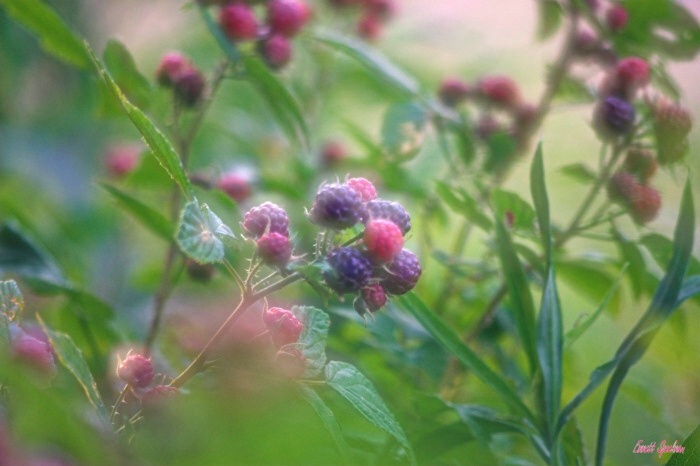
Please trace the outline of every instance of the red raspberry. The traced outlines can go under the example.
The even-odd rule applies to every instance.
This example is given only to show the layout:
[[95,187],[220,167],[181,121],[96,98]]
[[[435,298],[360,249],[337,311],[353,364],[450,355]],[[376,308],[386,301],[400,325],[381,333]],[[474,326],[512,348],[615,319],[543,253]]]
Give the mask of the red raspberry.
[[243,226],[246,231],[252,236],[258,238],[268,232],[270,233],[275,232],[289,237],[289,220],[286,211],[281,207],[271,202],[266,202],[251,209],[245,214]]
[[627,25],[629,21],[629,14],[626,8],[619,4],[615,4],[607,11],[606,18],[607,24],[611,31],[616,32],[622,31]]
[[174,86],[174,90],[176,98],[187,107],[193,107],[199,103],[203,96],[206,83],[205,78],[199,70],[193,67],[191,67],[182,71],[175,77]]
[[519,89],[517,85],[511,78],[504,76],[489,76],[481,79],[478,85],[480,95],[492,103],[507,108],[516,108],[521,101],[521,97]]
[[383,307],[387,301],[387,296],[384,287],[380,284],[374,284],[363,288],[361,291],[361,295],[367,309],[371,312],[375,312]]
[[373,200],[377,198],[377,192],[375,187],[372,182],[364,178],[352,178],[347,180],[346,184],[358,193],[362,199],[363,202],[368,202]]
[[395,295],[405,294],[414,288],[418,281],[422,273],[422,267],[416,255],[407,249],[403,249],[396,257],[386,268],[386,273],[381,283],[384,287],[387,293]]
[[157,385],[145,393],[141,396],[141,402],[143,406],[151,408],[157,407],[168,399],[172,398],[178,395],[179,391],[177,387],[165,385]]
[[451,77],[443,80],[438,91],[438,95],[442,103],[449,107],[454,107],[465,101],[471,93],[471,87],[464,81],[459,78]]
[[249,177],[234,171],[225,174],[221,176],[217,184],[219,189],[225,192],[232,199],[239,203],[244,201],[250,197],[252,193],[252,191]]
[[211,264],[201,264],[194,260],[195,259],[188,258],[186,262],[186,270],[188,275],[192,280],[197,282],[206,283],[210,281],[215,273],[217,269]]
[[140,154],[142,149],[141,146],[130,144],[120,144],[109,148],[106,156],[105,163],[106,168],[110,176],[114,178],[122,178],[135,170],[139,166],[141,158]]
[[117,368],[117,374],[120,379],[129,385],[133,387],[143,388],[149,385],[153,379],[155,374],[151,359],[139,354],[128,354],[126,358],[120,362]]
[[610,200],[614,202],[631,203],[636,199],[640,185],[639,181],[635,175],[625,171],[621,171],[612,176],[608,185],[608,196]]
[[654,129],[657,145],[659,163],[663,165],[675,163],[681,159],[687,151],[687,147],[688,143],[687,138],[692,126],[692,119],[690,113],[684,108],[668,100],[663,100],[658,103],[654,112]]
[[259,23],[252,8],[242,3],[235,3],[222,8],[219,20],[222,28],[230,39],[234,41],[238,41],[249,40],[257,38]]
[[283,267],[288,263],[291,258],[292,252],[292,247],[289,237],[276,232],[272,232],[262,236],[257,242],[257,252],[265,264],[273,266]]
[[303,324],[291,311],[276,307],[266,309],[263,315],[263,321],[270,332],[274,343],[278,348],[287,345],[297,342],[303,330]]
[[54,359],[52,347],[49,343],[30,335],[23,330],[17,327],[16,334],[12,340],[12,354],[15,359],[26,363],[40,372],[51,376],[55,375],[57,370]]
[[623,59],[618,63],[615,71],[615,75],[618,86],[625,90],[634,90],[648,84],[650,80],[650,68],[647,61],[638,57],[629,57],[624,59]]
[[270,68],[277,70],[286,66],[291,59],[292,55],[292,48],[290,40],[284,36],[279,34],[273,34],[272,36],[260,43],[260,53]]
[[270,26],[274,32],[290,38],[295,35],[304,27],[311,17],[311,9],[308,4],[300,0],[273,0],[268,3],[267,10],[267,19]]
[[366,247],[372,260],[379,263],[392,261],[402,249],[404,244],[404,238],[401,229],[390,220],[371,220],[367,225],[364,232],[363,240]]
[[338,141],[328,141],[323,146],[320,152],[321,162],[324,167],[328,168],[332,168],[336,166],[345,159],[347,158],[347,151],[344,145]]
[[156,72],[157,81],[162,85],[168,87],[174,85],[175,79],[182,71],[191,66],[187,58],[183,55],[177,52],[170,52],[163,56]]
[[641,181],[646,182],[654,175],[657,169],[657,163],[655,155],[653,151],[639,147],[633,146],[628,150],[624,164],[624,169],[629,172],[639,177]]
[[647,223],[655,219],[657,216],[661,207],[661,196],[658,190],[648,185],[639,185],[636,198],[631,203],[632,216],[637,223]]
[[383,21],[379,16],[367,11],[361,18],[357,25],[357,34],[364,39],[371,42],[378,40],[383,31]]

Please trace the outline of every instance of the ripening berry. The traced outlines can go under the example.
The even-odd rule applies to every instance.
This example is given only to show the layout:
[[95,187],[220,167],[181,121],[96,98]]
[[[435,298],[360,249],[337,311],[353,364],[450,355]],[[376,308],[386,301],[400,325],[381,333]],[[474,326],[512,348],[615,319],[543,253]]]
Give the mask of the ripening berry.
[[688,146],[688,135],[692,127],[692,119],[690,113],[683,107],[668,100],[663,100],[656,105],[654,112],[654,134],[656,139],[658,156],[659,163],[663,165],[670,164],[677,162],[686,154]]
[[130,144],[120,144],[109,148],[105,160],[105,166],[110,176],[114,178],[122,178],[131,173],[139,166],[141,159],[141,146]]
[[449,107],[454,107],[465,101],[471,95],[471,87],[465,82],[459,78],[451,77],[443,80],[438,91],[438,97],[442,103]]
[[309,213],[310,219],[315,224],[328,228],[339,230],[349,228],[355,225],[360,219],[363,202],[359,194],[353,189],[347,185],[333,184],[321,186],[316,196],[315,201]]
[[117,374],[119,378],[127,384],[133,387],[143,388],[149,385],[153,379],[155,374],[151,359],[139,354],[129,354],[124,360],[119,362],[117,369]]
[[492,136],[497,133],[503,132],[504,130],[503,124],[491,114],[483,114],[478,120],[476,126],[476,133],[479,138],[486,141]]
[[628,151],[624,163],[624,169],[629,172],[639,177],[640,180],[645,183],[654,175],[657,169],[657,162],[655,154],[652,150],[636,146],[632,146]]
[[209,264],[201,264],[193,259],[189,258],[186,261],[186,270],[188,275],[191,280],[202,283],[206,283],[210,281],[213,277],[216,271],[215,265]]
[[340,295],[347,293],[359,291],[364,286],[368,284],[372,276],[372,265],[370,260],[365,253],[353,247],[342,247],[331,252],[327,259],[328,264],[331,268],[323,273],[326,284]]
[[291,37],[295,35],[304,27],[311,17],[311,8],[304,1],[298,0],[271,0],[267,6],[267,20],[273,32],[287,37]]
[[271,69],[278,70],[287,65],[291,59],[292,55],[292,46],[290,40],[285,36],[278,34],[273,34],[273,35],[261,42],[259,45],[260,52],[263,58]]
[[290,344],[297,342],[303,330],[303,324],[292,311],[276,307],[273,307],[266,310],[263,314],[263,321],[270,332],[274,343],[278,348]]
[[595,127],[601,137],[609,138],[627,134],[632,130],[636,116],[636,111],[634,106],[626,100],[617,96],[612,95],[607,97],[597,106],[594,121]]
[[384,21],[388,20],[395,14],[396,6],[395,2],[392,0],[364,0],[364,7],[370,14],[375,15]]
[[366,248],[372,261],[377,263],[391,262],[403,248],[404,240],[401,230],[397,225],[390,221],[380,219],[370,221],[367,225],[364,232],[363,241]]
[[508,108],[516,108],[521,99],[520,91],[516,83],[510,78],[506,76],[489,76],[481,79],[478,85],[478,90],[480,95],[489,102],[496,105]]
[[243,227],[250,236],[258,238],[268,232],[271,233],[275,232],[289,237],[289,220],[286,211],[281,207],[271,202],[266,202],[251,209],[246,213],[244,218]]
[[251,40],[257,38],[259,25],[258,20],[252,8],[245,4],[241,3],[236,3],[225,6],[221,11],[219,21],[222,28],[229,38],[233,41],[238,41]]
[[163,86],[169,87],[173,85],[177,76],[183,71],[191,66],[187,58],[183,55],[177,52],[170,52],[163,56],[156,72],[156,77],[159,84]]
[[49,343],[41,340],[30,335],[23,330],[17,327],[16,335],[13,336],[11,345],[12,355],[14,359],[21,361],[36,369],[40,372],[51,376],[55,375],[57,370],[54,359],[52,347]]
[[649,83],[651,74],[649,65],[647,61],[638,57],[628,57],[619,61],[616,67],[615,72],[616,81],[621,88],[627,90],[635,90],[648,84]]
[[206,83],[205,77],[199,70],[193,67],[189,67],[181,72],[176,76],[173,84],[175,96],[181,103],[188,107],[195,107],[202,99]]
[[384,219],[389,220],[399,227],[404,235],[411,229],[411,220],[410,216],[403,206],[399,202],[388,201],[380,199],[376,199],[367,203],[363,209],[362,222],[366,224],[373,220]]
[[292,254],[292,245],[289,237],[280,233],[272,232],[264,235],[257,240],[257,252],[265,264],[279,267],[283,267],[290,261]]
[[639,189],[640,183],[637,177],[631,173],[625,171],[621,171],[612,176],[608,184],[608,196],[611,201],[626,204],[633,202],[636,198]]
[[338,141],[328,141],[323,146],[320,152],[321,164],[327,168],[333,168],[342,162],[348,155],[344,144]]
[[648,185],[639,185],[636,196],[630,204],[632,216],[636,222],[642,224],[650,222],[656,218],[661,208],[661,196],[658,190]]
[[576,34],[574,45],[575,51],[582,56],[586,56],[597,50],[600,44],[600,39],[594,30],[589,27],[581,26]]
[[619,32],[623,30],[627,25],[629,21],[629,13],[625,7],[619,4],[614,4],[609,8],[607,12],[606,17],[607,24],[611,31],[615,32]]
[[222,175],[219,179],[217,184],[218,188],[227,194],[232,199],[239,203],[243,202],[251,196],[252,190],[249,176],[234,171]]
[[362,38],[370,42],[373,42],[379,39],[383,31],[384,27],[382,19],[378,15],[368,12],[362,16],[357,24],[357,34]]
[[416,255],[407,249],[403,249],[390,264],[386,267],[386,272],[384,278],[381,283],[384,287],[387,293],[395,295],[405,294],[413,289],[421,276],[422,270],[421,264]]
[[368,180],[364,178],[351,178],[346,181],[347,185],[354,190],[359,194],[363,202],[368,202],[373,200],[377,198],[377,192],[375,187],[373,183]]
[[179,394],[179,390],[177,387],[166,385],[158,385],[145,392],[141,397],[141,402],[144,407],[154,408],[161,404],[167,400],[173,398]]
[[361,296],[367,309],[371,312],[375,312],[382,308],[387,303],[387,296],[386,291],[381,284],[372,284],[361,289]]

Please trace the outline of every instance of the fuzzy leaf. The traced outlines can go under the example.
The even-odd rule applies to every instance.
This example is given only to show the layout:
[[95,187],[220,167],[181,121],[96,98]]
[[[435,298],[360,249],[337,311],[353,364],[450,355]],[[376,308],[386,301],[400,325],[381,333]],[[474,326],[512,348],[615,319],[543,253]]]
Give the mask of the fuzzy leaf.
[[325,349],[330,325],[330,318],[326,313],[313,307],[294,306],[291,310],[303,324],[303,329],[298,341],[295,345],[301,350],[306,359],[306,369],[302,376],[305,378],[312,378],[317,376],[321,372],[326,361]]
[[200,205],[196,199],[184,207],[180,217],[176,238],[178,244],[183,252],[188,256],[203,264],[222,262],[225,257],[223,238],[235,238],[233,231],[205,204]]
[[309,386],[300,383],[298,386],[299,390],[304,398],[311,406],[319,417],[333,440],[338,450],[345,460],[346,465],[350,456],[350,449],[346,441],[340,426],[332,411],[318,394]]
[[150,104],[152,88],[148,80],[140,73],[132,56],[128,49],[119,41],[113,39],[108,41],[103,56],[106,67],[123,93],[138,107],[145,110]]

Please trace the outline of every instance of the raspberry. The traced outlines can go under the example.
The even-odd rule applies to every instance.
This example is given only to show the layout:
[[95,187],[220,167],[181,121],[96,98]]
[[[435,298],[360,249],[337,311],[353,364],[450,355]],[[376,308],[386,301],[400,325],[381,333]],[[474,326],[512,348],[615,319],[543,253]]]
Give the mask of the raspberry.
[[368,202],[373,200],[377,198],[377,192],[375,187],[372,182],[364,178],[351,178],[346,181],[347,185],[354,190],[359,194],[363,202]]
[[470,86],[462,80],[454,77],[450,77],[443,80],[438,91],[438,95],[442,103],[449,107],[454,107],[465,101],[469,96],[471,92]]
[[229,5],[221,9],[219,21],[222,28],[230,39],[234,41],[240,41],[254,39],[258,36],[258,21],[252,8],[242,3],[238,3]]
[[641,181],[646,182],[654,175],[657,169],[657,162],[653,151],[636,146],[632,146],[628,151],[624,163],[624,169],[629,172],[639,177]]
[[286,66],[291,59],[292,55],[292,49],[290,40],[281,34],[273,34],[272,36],[260,43],[260,53],[270,68],[277,70]]
[[365,228],[363,239],[364,244],[367,249],[372,260],[379,263],[388,262],[392,261],[403,248],[404,240],[402,233],[399,227],[392,222],[388,220],[379,219],[370,221]]
[[263,321],[270,332],[274,343],[278,348],[290,344],[297,342],[303,330],[303,324],[291,311],[276,307],[266,309],[263,315]]
[[490,76],[481,79],[478,85],[480,95],[491,103],[508,108],[515,108],[519,103],[521,99],[519,90],[516,84],[511,78],[504,76]]
[[378,40],[383,31],[383,21],[379,16],[370,12],[363,15],[357,25],[357,34],[364,39],[371,42]]
[[349,186],[337,184],[329,184],[321,187],[316,196],[315,201],[310,211],[310,215],[311,221],[324,227],[339,230],[352,227],[360,220],[362,201],[361,195]]
[[375,312],[384,306],[387,301],[387,296],[384,287],[380,284],[372,284],[361,289],[361,296],[367,308],[371,312]]
[[27,333],[18,326],[12,339],[12,354],[15,359],[26,363],[44,374],[55,375],[56,369],[52,348],[50,344]]
[[177,52],[170,52],[163,56],[156,72],[156,76],[158,83],[164,86],[169,87],[173,85],[177,76],[184,70],[191,66],[189,62],[185,56]]
[[197,282],[206,283],[210,281],[215,273],[217,269],[211,264],[201,264],[196,261],[192,259],[188,258],[186,262],[186,270],[188,275],[192,280]]
[[206,84],[205,79],[201,72],[195,68],[192,67],[184,70],[175,77],[174,86],[174,90],[176,98],[187,107],[192,107],[199,103],[203,95],[204,89]]
[[141,146],[129,144],[121,144],[109,148],[106,156],[105,163],[106,168],[110,176],[114,178],[122,178],[135,170],[140,163],[141,157],[140,158]]
[[612,176],[608,185],[608,196],[611,201],[616,202],[629,203],[636,199],[640,184],[636,176],[626,171],[621,171]]
[[117,368],[117,374],[120,379],[129,385],[135,387],[144,388],[150,384],[154,377],[154,370],[151,359],[139,354],[128,354],[125,360],[121,361]]
[[382,219],[389,220],[399,227],[404,236],[411,228],[411,220],[409,215],[402,205],[396,202],[377,199],[366,203],[363,215],[363,222],[366,224],[372,220]]
[[584,56],[589,55],[597,49],[600,43],[599,38],[594,30],[589,27],[581,27],[577,32],[575,39],[574,46],[577,53]]
[[616,79],[618,83],[623,89],[635,89],[647,85],[650,80],[650,68],[647,61],[638,57],[629,57],[620,61],[617,65],[615,72]]
[[249,177],[248,177],[237,172],[230,172],[221,176],[217,184],[218,188],[226,193],[232,199],[239,203],[244,201],[251,196],[252,191]]
[[364,0],[364,6],[370,14],[375,15],[385,21],[395,14],[396,6],[393,0]]
[[282,267],[286,265],[291,258],[292,252],[292,247],[289,237],[279,233],[272,232],[264,235],[257,241],[257,251],[265,264]]
[[647,223],[656,218],[661,206],[661,196],[658,190],[648,185],[639,185],[636,198],[631,203],[631,210],[632,216],[637,223]]
[[178,395],[179,391],[177,387],[165,385],[157,385],[145,393],[141,397],[141,404],[147,407],[155,407],[161,404],[165,401]]
[[629,14],[626,8],[619,4],[615,4],[607,11],[606,18],[607,24],[611,31],[618,32],[624,29],[627,25],[629,21]]
[[331,252],[328,256],[327,261],[331,269],[324,272],[324,277],[326,284],[340,295],[351,292],[355,292],[359,290],[368,283],[372,276],[372,264],[365,254],[353,247],[342,247]]
[[300,0],[273,0],[268,3],[267,12],[267,20],[273,31],[287,37],[291,37],[297,34],[305,25],[309,20],[311,16],[311,9],[306,3]]
[[607,138],[627,134],[633,127],[636,115],[635,107],[627,101],[617,96],[609,96],[597,106],[594,120],[596,128],[601,136]]
[[687,149],[687,137],[692,127],[692,120],[688,111],[679,105],[667,100],[663,100],[657,104],[654,113],[654,132],[657,143],[659,163],[664,165],[674,163],[681,159],[685,154]]
[[387,293],[395,295],[405,294],[414,288],[418,281],[422,272],[421,264],[415,254],[404,248],[386,268],[386,274],[381,283],[384,287]]
[[278,233],[289,237],[289,220],[286,211],[278,205],[271,202],[266,202],[251,209],[245,214],[243,226],[246,231],[252,236],[258,238],[267,232],[272,233]]
[[324,167],[330,168],[334,167],[347,158],[347,152],[345,147],[340,141],[328,141],[323,146],[320,152],[321,162]]

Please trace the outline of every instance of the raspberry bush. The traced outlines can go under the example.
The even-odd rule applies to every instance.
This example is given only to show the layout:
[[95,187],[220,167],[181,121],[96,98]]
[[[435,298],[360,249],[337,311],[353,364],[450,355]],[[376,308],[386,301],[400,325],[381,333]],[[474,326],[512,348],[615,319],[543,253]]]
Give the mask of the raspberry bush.
[[[671,0],[542,0],[526,5],[510,20],[501,8],[476,1],[419,3],[390,0],[195,0],[178,4],[31,0],[0,1],[0,339],[0,465],[288,465],[492,464],[557,465],[700,464],[698,348],[700,275],[693,187],[697,174],[696,98],[684,70],[697,68],[700,32],[693,3]],[[488,46],[478,43],[507,23],[513,37],[532,25],[542,45],[506,36]],[[645,456],[635,448],[639,442],[677,446]]]

